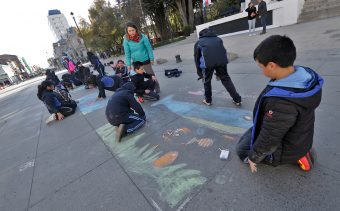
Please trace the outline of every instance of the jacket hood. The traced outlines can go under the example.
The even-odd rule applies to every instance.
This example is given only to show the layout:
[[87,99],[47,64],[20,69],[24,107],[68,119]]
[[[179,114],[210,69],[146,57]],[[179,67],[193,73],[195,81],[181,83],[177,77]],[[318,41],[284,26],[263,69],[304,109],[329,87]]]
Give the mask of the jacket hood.
[[312,108],[314,109],[318,107],[321,101],[322,86],[324,82],[322,77],[317,74],[317,73],[310,69],[305,67],[301,67],[297,66],[295,72],[286,78],[275,81],[270,82],[269,86],[275,87],[264,96],[272,96],[283,97],[291,101],[300,106],[307,108]]
[[132,82],[128,82],[124,84],[123,84],[121,88],[117,89],[117,92],[121,91],[126,90],[130,91],[134,93],[135,89],[136,89],[134,83]]
[[205,37],[217,37],[216,33],[214,32],[210,29],[203,29],[203,30],[199,32],[199,36],[200,38]]

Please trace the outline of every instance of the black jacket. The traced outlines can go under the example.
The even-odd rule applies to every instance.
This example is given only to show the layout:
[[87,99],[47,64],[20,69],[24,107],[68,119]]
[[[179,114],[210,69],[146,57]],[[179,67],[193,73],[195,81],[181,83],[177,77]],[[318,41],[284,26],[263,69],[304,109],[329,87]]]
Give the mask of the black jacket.
[[258,6],[258,15],[261,16],[266,15],[267,13],[267,5],[265,1],[261,1]]
[[152,76],[151,74],[148,74],[144,72],[143,74],[139,74],[137,73],[133,75],[130,75],[130,78],[133,83],[134,83],[135,87],[135,93],[140,96],[144,96],[143,95],[145,91],[145,81],[144,83],[145,78],[151,80]]
[[[256,18],[256,7],[254,6],[250,8],[249,7],[245,10],[248,14],[248,20],[252,20],[252,19]],[[252,17],[251,14],[254,13],[255,13],[255,16]]]
[[196,43],[194,47],[194,54],[195,62],[197,70],[197,74],[201,77],[202,75],[201,71],[202,69],[213,68],[217,66],[223,66],[227,64],[228,63],[227,52],[225,48],[224,47],[222,39],[219,38],[214,32],[209,29],[205,29],[200,32],[200,37],[198,41]]
[[62,97],[57,93],[51,90],[47,90],[43,91],[41,100],[43,101],[46,106],[48,110],[51,114],[56,113],[58,113],[62,105],[63,101]]
[[254,112],[254,124],[252,132],[251,149],[249,155],[249,159],[254,162],[258,163],[264,160],[269,162],[275,165],[289,163],[294,163],[303,156],[311,149],[313,142],[314,125],[315,115],[315,109],[320,105],[323,81],[321,77],[309,68],[305,68],[313,77],[308,86],[302,89],[272,86],[268,85],[262,92],[255,105]]
[[118,74],[122,74],[121,78],[122,77],[124,77],[128,76],[128,71],[126,66],[125,66],[121,68],[117,67],[114,69],[116,76]]
[[118,89],[110,99],[107,105],[106,110],[106,116],[109,122],[114,125],[117,126],[122,123],[123,123],[128,119],[129,115],[134,113],[134,111],[138,113],[141,117],[145,117],[145,113],[143,109],[139,103],[138,103],[134,97],[134,92],[135,88],[133,83],[131,82],[126,82],[122,87]]

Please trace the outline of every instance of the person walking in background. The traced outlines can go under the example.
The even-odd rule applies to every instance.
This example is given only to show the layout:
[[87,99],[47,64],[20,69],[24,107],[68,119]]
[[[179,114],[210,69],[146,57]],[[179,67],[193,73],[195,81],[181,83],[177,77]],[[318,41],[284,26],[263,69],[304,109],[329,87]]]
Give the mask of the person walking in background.
[[93,53],[91,52],[87,52],[88,59],[92,65],[93,65],[95,70],[99,72],[98,73],[102,76],[106,75],[105,71],[105,67],[104,66],[100,61],[98,57]]
[[243,12],[245,9],[245,0],[240,0],[240,12]]
[[249,36],[255,35],[255,31],[256,17],[256,8],[252,2],[251,2],[248,4],[248,8],[245,10],[248,14],[248,18],[249,32]]
[[223,45],[223,42],[211,29],[207,28],[199,32],[199,39],[196,43],[194,47],[194,55],[197,71],[198,77],[203,79],[205,94],[205,98],[202,102],[210,107],[212,104],[212,99],[211,80],[215,70],[216,72],[216,76],[219,77],[223,85],[231,96],[235,105],[241,106],[241,96],[237,92],[233,83],[227,71],[228,58],[227,57],[227,52]]
[[[152,66],[154,63],[154,55],[152,49],[152,47],[147,36],[139,32],[139,31],[136,25],[132,23],[128,23],[126,26],[126,34],[124,38],[123,44],[125,53],[125,60],[129,71],[132,69],[131,64],[133,62],[142,62],[144,66],[144,69],[146,73],[151,75],[155,75],[154,70],[153,72]],[[160,87],[158,82],[157,80],[155,88],[157,93],[161,92],[160,91]]]
[[258,8],[258,14],[261,21],[261,24],[263,28],[262,32],[259,34],[261,35],[266,33],[266,28],[267,12],[267,6],[266,2],[262,0],[258,0],[259,3]]

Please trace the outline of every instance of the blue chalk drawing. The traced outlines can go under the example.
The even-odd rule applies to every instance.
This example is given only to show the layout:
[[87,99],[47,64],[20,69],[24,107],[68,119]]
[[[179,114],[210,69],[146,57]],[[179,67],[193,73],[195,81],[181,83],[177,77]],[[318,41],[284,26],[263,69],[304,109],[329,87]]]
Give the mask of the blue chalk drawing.
[[252,122],[244,119],[244,116],[250,116],[252,115],[250,111],[237,108],[233,108],[209,107],[205,106],[187,102],[183,102],[174,100],[172,94],[155,103],[151,105],[153,106],[164,105],[172,112],[177,114],[196,123],[203,125],[212,129],[224,132],[235,134],[240,134],[252,126]]
[[87,95],[79,99],[79,101],[78,106],[81,112],[85,115],[92,112],[102,108],[106,107],[108,101],[106,99],[104,100],[102,99],[97,101],[96,99],[98,94],[97,93],[94,93]]

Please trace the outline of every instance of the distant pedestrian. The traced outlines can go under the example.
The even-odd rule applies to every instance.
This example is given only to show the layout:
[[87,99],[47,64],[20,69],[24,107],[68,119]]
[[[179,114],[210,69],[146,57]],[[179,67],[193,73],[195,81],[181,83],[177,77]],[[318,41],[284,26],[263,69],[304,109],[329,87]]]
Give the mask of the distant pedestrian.
[[[131,67],[132,62],[142,62],[144,66],[145,72],[152,75],[155,75],[154,70],[153,72],[152,66],[154,63],[154,55],[152,49],[152,47],[147,36],[139,32],[139,31],[136,25],[132,23],[128,23],[126,26],[126,34],[124,38],[123,44],[125,53],[125,61],[129,71],[132,69],[132,65]],[[157,93],[161,92],[160,91],[160,87],[158,82],[157,80],[155,88]]]
[[243,12],[245,9],[245,4],[246,6],[245,1],[246,0],[240,0],[240,12]]
[[245,10],[248,14],[248,18],[249,32],[249,36],[255,35],[255,31],[256,17],[256,12],[257,14],[256,8],[252,2],[251,1],[248,5],[248,8]]
[[94,68],[94,70],[98,71],[98,73],[102,76],[106,75],[105,71],[105,67],[104,66],[99,59],[95,54],[91,52],[87,52],[88,59],[93,66]]
[[241,101],[241,96],[237,92],[233,83],[227,71],[228,58],[227,57],[227,52],[223,45],[223,42],[211,29],[207,28],[200,31],[199,35],[199,39],[196,43],[194,47],[194,54],[195,62],[199,79],[203,79],[205,94],[205,98],[202,102],[208,106],[212,105],[212,97],[211,80],[215,70],[217,78],[219,77],[223,85],[231,96],[235,105],[240,106],[242,102]]
[[266,24],[267,18],[267,5],[265,1],[263,0],[258,0],[259,3],[258,8],[258,14],[261,21],[261,24],[263,28],[262,32],[259,34],[261,35],[266,33],[266,26],[267,22]]

